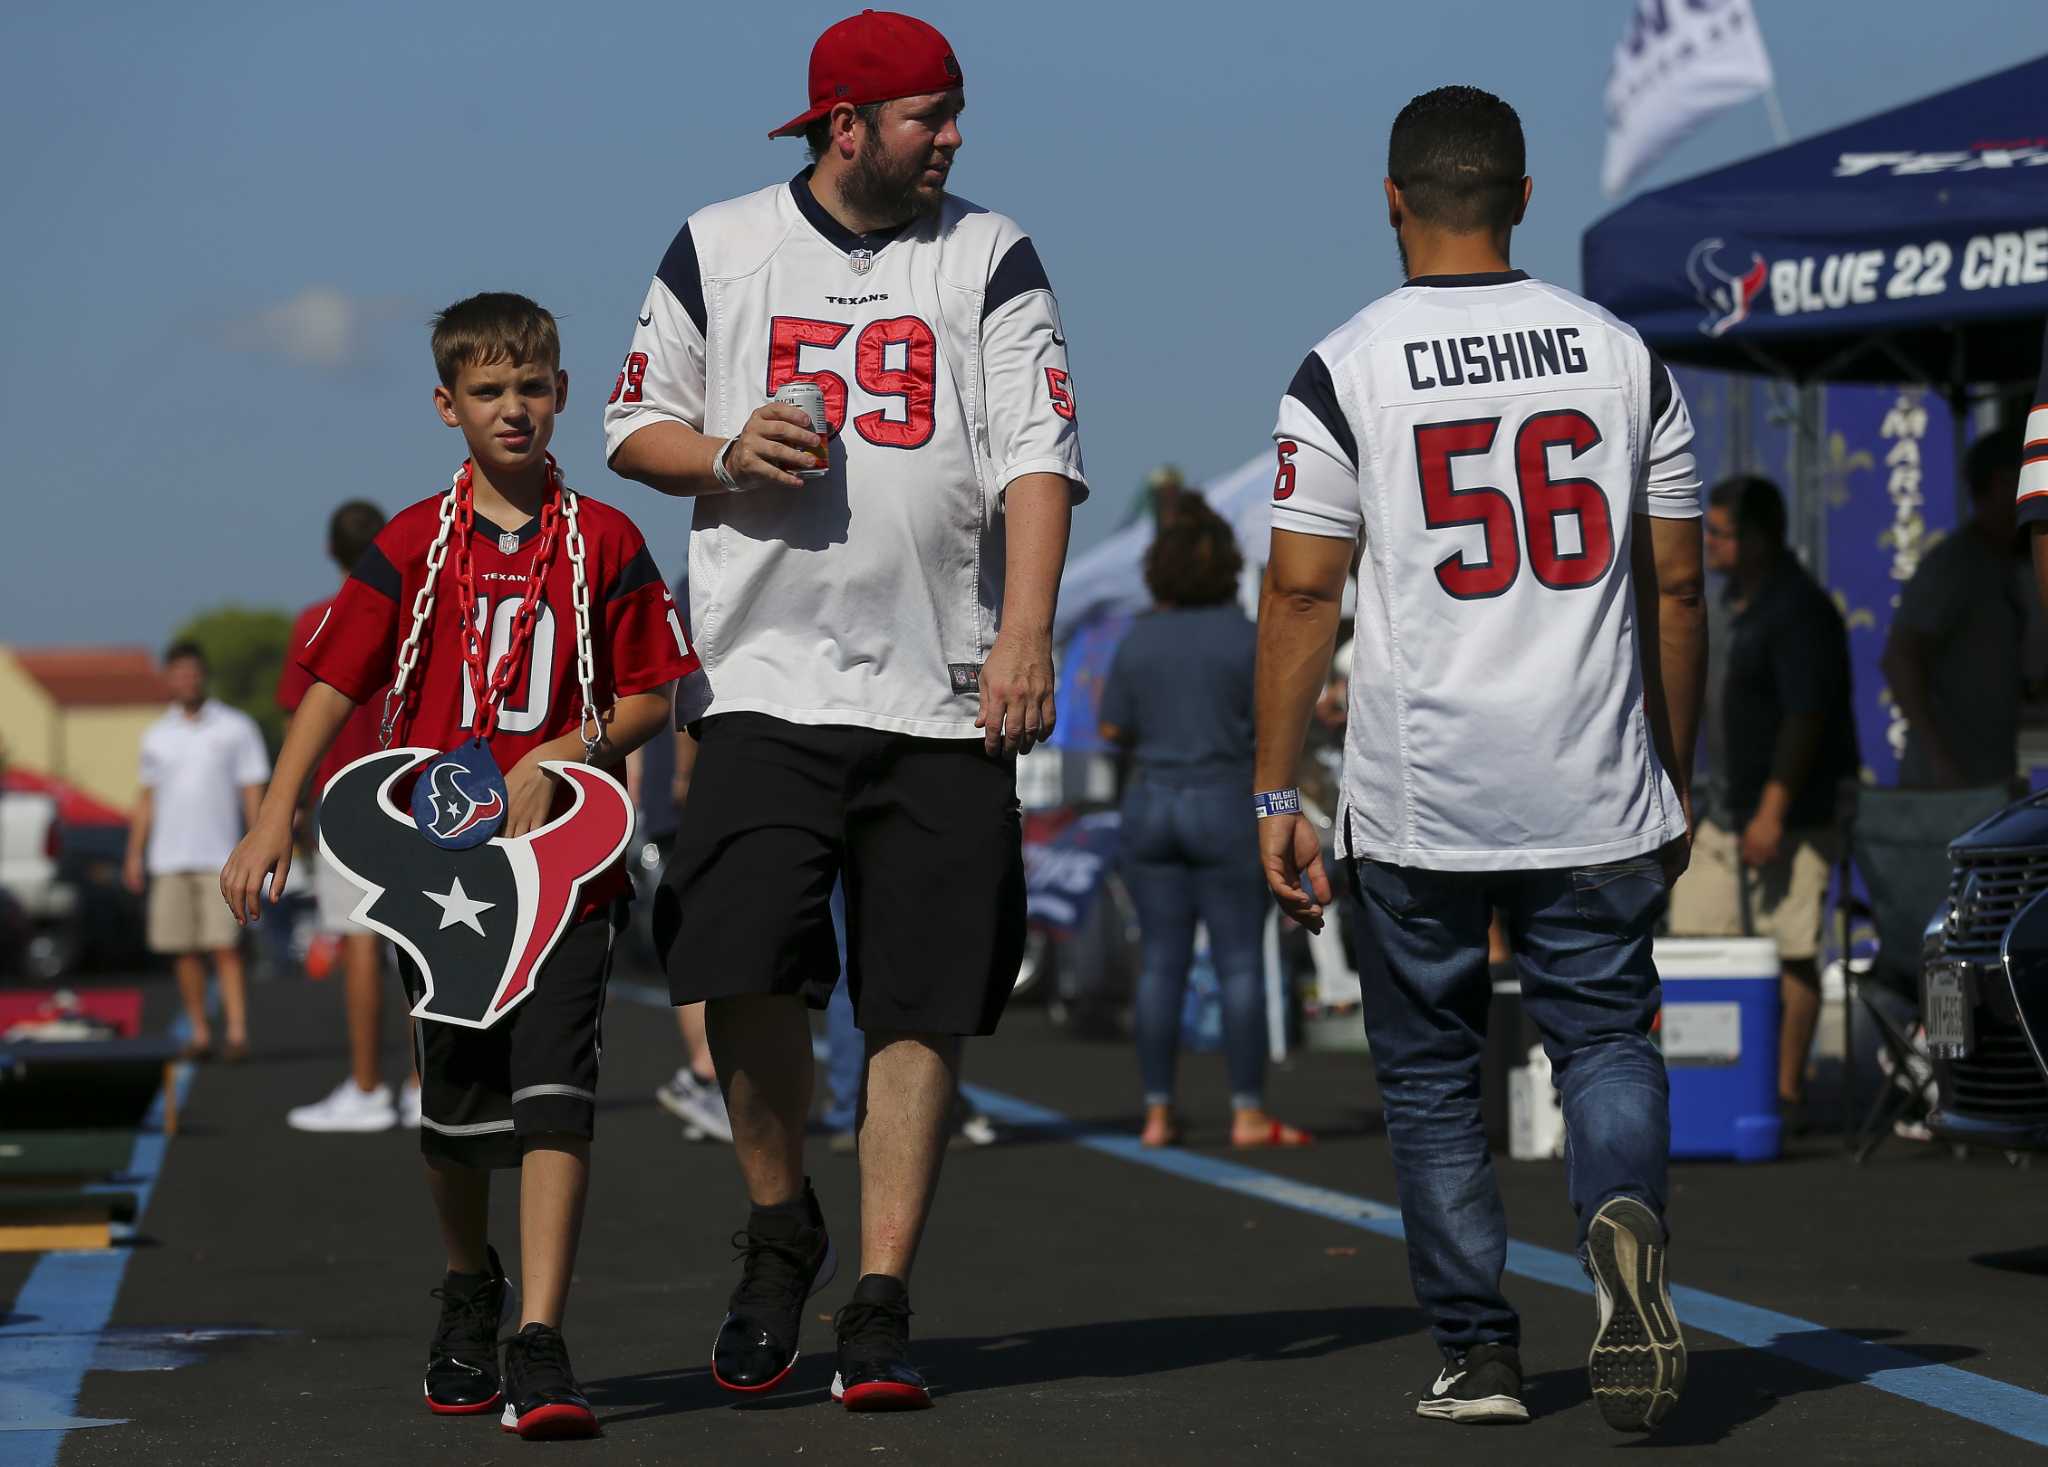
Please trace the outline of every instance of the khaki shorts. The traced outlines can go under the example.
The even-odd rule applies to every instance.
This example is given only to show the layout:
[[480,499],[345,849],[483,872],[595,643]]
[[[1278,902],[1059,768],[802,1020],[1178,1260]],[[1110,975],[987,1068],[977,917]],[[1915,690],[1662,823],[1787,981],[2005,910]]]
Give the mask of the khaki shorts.
[[153,875],[150,880],[147,908],[147,937],[149,949],[156,954],[176,955],[232,949],[239,943],[240,929],[221,894],[217,871],[187,871]]
[[311,885],[316,904],[318,930],[325,934],[346,935],[371,931],[352,920],[350,915],[366,894],[316,849],[307,856],[304,868],[311,870]]
[[[1716,823],[1702,821],[1696,831],[1689,868],[1673,888],[1669,910],[1669,931],[1675,937],[1729,937],[1751,935],[1775,939],[1781,960],[1812,960],[1819,951],[1831,870],[1839,853],[1839,833],[1830,827],[1787,830],[1784,855],[1769,867],[1744,870],[1739,861],[1739,836]],[[1751,931],[1744,933],[1738,880],[1747,875]]]

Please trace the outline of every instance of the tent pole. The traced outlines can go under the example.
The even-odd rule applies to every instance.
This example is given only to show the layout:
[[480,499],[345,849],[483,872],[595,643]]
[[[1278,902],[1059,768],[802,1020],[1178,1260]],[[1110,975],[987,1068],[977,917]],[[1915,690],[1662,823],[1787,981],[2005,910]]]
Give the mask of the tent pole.
[[1790,141],[1788,130],[1774,83],[1766,87],[1762,95],[1764,103],[1776,142],[1780,147]]

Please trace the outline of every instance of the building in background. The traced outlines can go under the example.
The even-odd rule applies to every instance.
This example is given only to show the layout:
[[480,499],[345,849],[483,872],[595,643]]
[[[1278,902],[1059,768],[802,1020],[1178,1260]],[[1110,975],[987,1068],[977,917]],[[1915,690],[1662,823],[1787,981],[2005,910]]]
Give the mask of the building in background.
[[138,752],[143,732],[162,713],[171,695],[152,653],[141,647],[30,649],[0,645],[0,763],[61,779],[123,810],[132,808],[138,792]]

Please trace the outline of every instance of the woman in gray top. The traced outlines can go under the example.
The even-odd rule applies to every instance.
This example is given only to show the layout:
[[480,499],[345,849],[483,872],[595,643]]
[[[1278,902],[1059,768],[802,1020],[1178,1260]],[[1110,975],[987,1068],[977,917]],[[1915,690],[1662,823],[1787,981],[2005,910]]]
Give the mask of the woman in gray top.
[[1234,602],[1242,560],[1231,527],[1197,495],[1184,494],[1162,524],[1146,559],[1146,577],[1156,608],[1136,620],[1112,661],[1101,704],[1102,736],[1130,752],[1132,767],[1122,805],[1122,865],[1139,916],[1143,956],[1134,1015],[1146,1107],[1143,1144],[1165,1146],[1181,1139],[1173,1098],[1182,1013],[1197,921],[1205,927],[1222,994],[1223,1025],[1234,1115],[1231,1140],[1240,1147],[1303,1144],[1309,1136],[1272,1118],[1262,1107],[1266,1043],[1261,952],[1267,902],[1259,867],[1251,793],[1255,628]]

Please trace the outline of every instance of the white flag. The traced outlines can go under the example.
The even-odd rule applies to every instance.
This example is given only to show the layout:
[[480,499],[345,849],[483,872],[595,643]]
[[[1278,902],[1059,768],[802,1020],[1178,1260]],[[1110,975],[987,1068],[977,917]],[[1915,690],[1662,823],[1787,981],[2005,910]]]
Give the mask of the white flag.
[[1609,197],[1619,195],[1678,140],[1708,115],[1770,89],[1774,74],[1749,0],[1638,0],[1627,31],[1616,49],[1607,93],[1608,133],[1602,183]]

